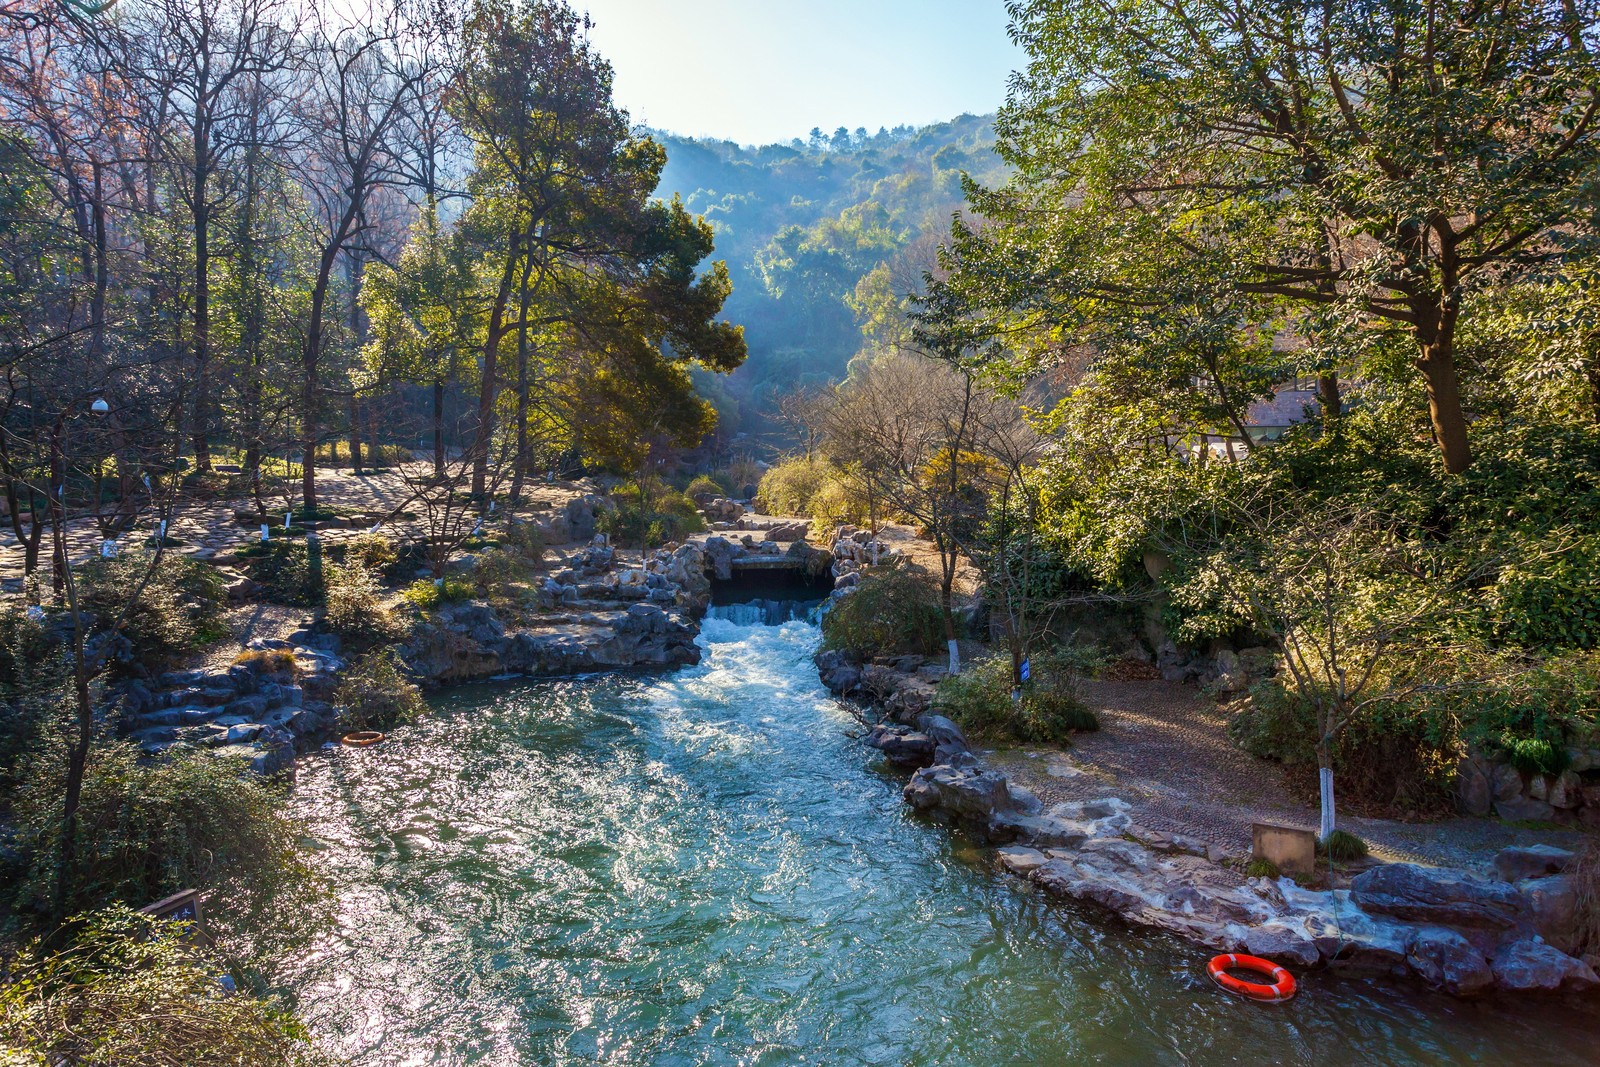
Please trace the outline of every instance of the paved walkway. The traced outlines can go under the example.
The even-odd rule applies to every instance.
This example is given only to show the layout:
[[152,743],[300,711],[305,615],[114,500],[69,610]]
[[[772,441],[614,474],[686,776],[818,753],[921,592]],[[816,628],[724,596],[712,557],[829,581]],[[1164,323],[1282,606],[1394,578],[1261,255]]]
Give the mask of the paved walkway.
[[[179,551],[203,560],[226,556],[233,550],[260,539],[256,525],[241,525],[235,518],[236,510],[253,510],[253,502],[247,497],[224,500],[181,500],[169,528],[169,535],[182,543]],[[347,470],[322,470],[318,477],[319,504],[344,511],[386,514],[405,507],[414,492],[397,469],[355,475]],[[78,517],[67,522],[68,554],[76,564],[97,554],[102,538],[91,517]],[[523,513],[546,511],[563,503],[579,491],[560,484],[531,483],[524,492]],[[16,580],[22,576],[24,555],[8,521],[0,522],[0,580]],[[400,540],[419,538],[423,531],[416,519],[397,518],[382,528],[383,533]],[[156,523],[153,513],[141,516],[133,532],[122,535],[122,544],[130,544],[154,534]],[[333,543],[364,531],[354,528],[329,526],[318,531],[325,543]],[[40,551],[41,567],[48,569],[51,550],[48,530]],[[278,510],[279,502],[269,495],[266,500],[269,510]]]
[[[1069,751],[1046,746],[996,751],[984,757],[991,765],[1050,804],[1115,795],[1132,803],[1136,822],[1154,829],[1191,835],[1240,853],[1249,851],[1252,822],[1265,821],[1316,830],[1317,810],[1294,799],[1281,766],[1237,750],[1226,737],[1226,711],[1194,688],[1162,681],[1086,682],[1084,697],[1102,721],[1097,733],[1078,735]],[[1541,841],[1573,848],[1593,838],[1586,831],[1530,830],[1487,819],[1458,818],[1421,824],[1341,815],[1340,825],[1365,839],[1379,858],[1484,869],[1495,852],[1509,844]]]

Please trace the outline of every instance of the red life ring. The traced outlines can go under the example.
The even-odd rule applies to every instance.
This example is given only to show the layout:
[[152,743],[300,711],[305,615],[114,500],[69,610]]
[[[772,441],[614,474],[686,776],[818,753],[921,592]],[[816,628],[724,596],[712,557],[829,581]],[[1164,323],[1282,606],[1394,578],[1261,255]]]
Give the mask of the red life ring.
[[[1292,998],[1297,991],[1297,984],[1293,976],[1284,968],[1264,959],[1248,955],[1224,954],[1213,957],[1208,963],[1207,973],[1223,990],[1254,1000],[1264,1002],[1281,1002]],[[1258,974],[1270,979],[1270,984],[1246,981],[1229,974],[1234,969]]]
[[347,745],[353,747],[366,747],[379,743],[385,739],[385,734],[374,731],[358,731],[343,736],[341,740]]

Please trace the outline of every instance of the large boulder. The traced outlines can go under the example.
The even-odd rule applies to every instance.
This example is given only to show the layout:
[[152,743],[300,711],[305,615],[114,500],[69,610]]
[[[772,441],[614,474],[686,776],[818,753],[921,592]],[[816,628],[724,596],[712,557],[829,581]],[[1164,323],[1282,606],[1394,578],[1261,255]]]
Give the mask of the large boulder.
[[1492,963],[1493,978],[1500,988],[1508,991],[1529,992],[1584,991],[1600,985],[1600,979],[1589,966],[1544,942],[1530,938],[1516,941],[1496,949]]
[[1013,801],[1006,778],[998,772],[938,765],[918,770],[904,789],[905,799],[918,811],[941,811],[966,821],[987,825],[994,815],[1013,811]]
[[890,762],[899,766],[919,768],[933,764],[936,745],[935,741],[925,733],[911,730],[904,726],[892,724],[877,724],[863,740],[867,746],[880,750]]
[[1462,871],[1396,863],[1379,866],[1359,874],[1351,883],[1351,900],[1363,911],[1426,923],[1496,929],[1510,928],[1525,918],[1525,902],[1514,886],[1475,877]]
[[1546,844],[1534,844],[1525,846],[1514,846],[1503,849],[1494,857],[1493,866],[1497,875],[1506,882],[1514,882],[1565,872],[1577,857],[1569,850]]
[[1460,933],[1445,928],[1431,927],[1418,932],[1407,951],[1407,960],[1413,971],[1429,983],[1457,996],[1471,996],[1485,992],[1495,985],[1495,976],[1486,958]]

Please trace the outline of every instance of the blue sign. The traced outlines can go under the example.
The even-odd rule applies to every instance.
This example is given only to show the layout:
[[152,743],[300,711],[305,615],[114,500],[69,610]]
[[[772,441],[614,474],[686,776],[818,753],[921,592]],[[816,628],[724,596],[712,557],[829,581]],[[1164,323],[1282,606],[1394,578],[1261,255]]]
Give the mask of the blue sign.
[[1020,669],[1020,679],[1025,682],[1031,679],[1031,666],[1030,659],[1024,657]]

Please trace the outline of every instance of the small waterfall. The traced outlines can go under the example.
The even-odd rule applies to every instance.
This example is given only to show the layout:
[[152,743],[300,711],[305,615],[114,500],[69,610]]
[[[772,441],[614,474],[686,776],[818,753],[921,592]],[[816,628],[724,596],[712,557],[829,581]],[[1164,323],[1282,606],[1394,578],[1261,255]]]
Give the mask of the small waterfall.
[[759,599],[741,603],[710,606],[708,617],[725,620],[741,626],[765,625],[777,626],[793,620],[816,621],[819,605],[817,601],[793,599]]

